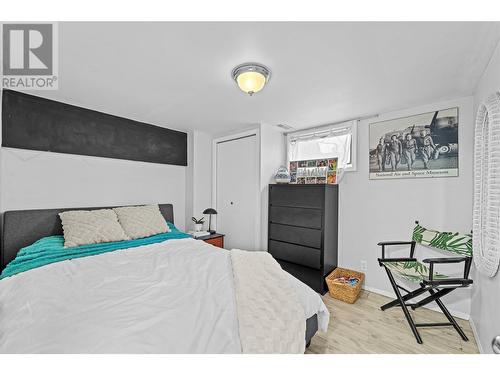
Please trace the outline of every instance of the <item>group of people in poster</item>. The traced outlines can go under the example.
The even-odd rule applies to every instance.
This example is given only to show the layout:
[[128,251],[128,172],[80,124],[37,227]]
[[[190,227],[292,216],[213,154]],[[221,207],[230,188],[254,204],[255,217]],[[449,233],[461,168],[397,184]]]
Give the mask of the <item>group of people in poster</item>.
[[294,161],[290,162],[290,171],[291,183],[302,184],[335,184],[337,181],[337,158],[333,159],[320,159],[310,160]]
[[384,137],[381,137],[376,148],[376,154],[379,172],[387,171],[387,166],[390,166],[390,171],[396,171],[403,160],[406,165],[408,171],[412,170],[415,161],[418,155],[424,164],[424,169],[429,169],[429,161],[438,156],[438,151],[428,130],[422,130],[419,142],[409,133],[399,135],[395,134],[391,136],[390,140],[386,142]]

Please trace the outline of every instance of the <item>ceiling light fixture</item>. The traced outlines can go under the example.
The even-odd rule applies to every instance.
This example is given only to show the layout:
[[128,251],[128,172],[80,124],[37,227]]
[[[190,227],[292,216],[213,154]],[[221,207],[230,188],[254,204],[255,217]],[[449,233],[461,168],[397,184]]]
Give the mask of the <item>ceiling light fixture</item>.
[[232,70],[232,77],[235,81],[240,89],[251,96],[256,93],[262,90],[270,78],[270,70],[265,66],[261,64],[257,63],[245,63],[239,65]]

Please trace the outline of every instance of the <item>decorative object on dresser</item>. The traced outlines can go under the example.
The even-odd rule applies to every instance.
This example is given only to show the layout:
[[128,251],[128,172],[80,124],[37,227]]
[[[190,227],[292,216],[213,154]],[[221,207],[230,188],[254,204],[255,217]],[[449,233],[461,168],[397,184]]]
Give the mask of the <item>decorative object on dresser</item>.
[[215,209],[211,208],[208,208],[203,211],[203,214],[208,215],[209,215],[209,226],[208,231],[212,234],[216,233],[215,232],[215,230],[212,230],[211,227],[211,216],[217,214],[217,212]]
[[277,170],[277,171],[274,178],[276,183],[279,184],[287,184],[291,182],[290,178],[291,178],[290,174],[286,167],[282,166]]
[[279,262],[283,269],[308,285],[317,292],[324,294],[327,289],[325,278],[331,271],[337,267],[338,209],[338,185],[300,185],[296,184],[284,185],[270,184],[269,189],[269,203],[268,250],[275,259]]
[[198,237],[195,239],[202,240],[217,247],[224,248],[224,234],[217,233],[213,233],[206,236]]

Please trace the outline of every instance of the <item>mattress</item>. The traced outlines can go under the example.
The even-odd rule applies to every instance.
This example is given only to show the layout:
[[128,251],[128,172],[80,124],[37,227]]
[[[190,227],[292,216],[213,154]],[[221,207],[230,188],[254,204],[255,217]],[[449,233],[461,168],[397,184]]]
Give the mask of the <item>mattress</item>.
[[[238,327],[238,320],[230,252],[195,239],[176,239],[159,243],[54,263],[0,280],[0,353],[242,353]],[[329,313],[319,295],[287,273],[289,284],[295,292],[304,312],[304,320],[317,314],[319,330],[327,331]]]

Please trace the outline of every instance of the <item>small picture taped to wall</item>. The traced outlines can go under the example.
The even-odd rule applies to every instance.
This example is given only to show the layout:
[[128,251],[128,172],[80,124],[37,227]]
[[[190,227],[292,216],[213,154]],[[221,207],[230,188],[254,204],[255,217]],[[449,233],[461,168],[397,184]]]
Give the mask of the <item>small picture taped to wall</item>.
[[328,172],[327,177],[327,183],[330,184],[336,184],[337,182],[337,177],[336,172]]
[[326,159],[319,159],[321,160],[317,160],[317,167],[327,167],[328,165],[328,160]]
[[316,180],[316,184],[326,184],[327,182],[327,178],[325,177],[317,177]]
[[331,172],[336,171],[337,169],[337,159],[329,159],[328,162],[328,171]]
[[369,179],[378,179],[423,178],[442,177],[457,177],[459,172],[458,166],[459,148],[458,132],[459,124],[458,107],[454,107],[381,122],[371,123],[369,127]]

